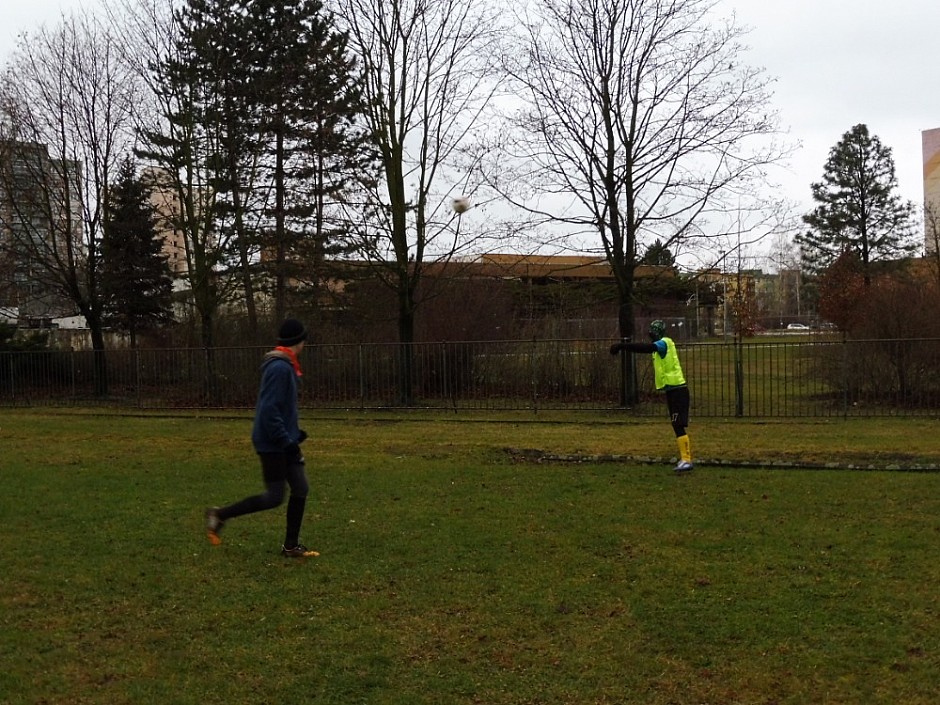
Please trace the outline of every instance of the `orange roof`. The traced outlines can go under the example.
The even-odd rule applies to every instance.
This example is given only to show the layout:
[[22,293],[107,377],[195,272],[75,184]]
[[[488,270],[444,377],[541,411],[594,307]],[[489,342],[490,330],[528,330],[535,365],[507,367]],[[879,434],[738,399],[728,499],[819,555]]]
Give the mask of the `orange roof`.
[[[471,260],[456,259],[446,262],[429,262],[424,264],[422,270],[425,276],[465,278],[473,277],[510,279],[574,279],[613,280],[612,268],[605,259],[592,256],[519,255],[492,253],[481,255]],[[640,265],[635,268],[635,276],[639,278],[662,277],[676,277],[675,268],[664,266]],[[344,264],[351,267],[369,267],[374,265],[361,261],[351,261]]]
[[[450,262],[446,268],[452,273],[460,273],[464,276],[486,276],[498,278],[512,278],[535,279],[549,278],[558,279],[597,279],[608,280],[613,279],[612,268],[605,258],[593,256],[561,255],[525,255],[486,253],[468,262]],[[636,268],[635,275],[639,277],[664,276],[675,276],[675,270],[669,267],[641,265]]]

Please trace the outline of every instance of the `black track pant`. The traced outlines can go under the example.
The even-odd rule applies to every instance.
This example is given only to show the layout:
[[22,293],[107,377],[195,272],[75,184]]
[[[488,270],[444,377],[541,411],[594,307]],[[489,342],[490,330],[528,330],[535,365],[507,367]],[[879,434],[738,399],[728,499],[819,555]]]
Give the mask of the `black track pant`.
[[219,510],[218,517],[224,521],[236,517],[274,508],[282,505],[288,486],[290,490],[286,515],[286,528],[284,546],[291,547],[297,545],[305,508],[306,499],[309,492],[309,484],[305,471],[303,459],[283,453],[259,453],[265,488],[263,493],[251,496]]

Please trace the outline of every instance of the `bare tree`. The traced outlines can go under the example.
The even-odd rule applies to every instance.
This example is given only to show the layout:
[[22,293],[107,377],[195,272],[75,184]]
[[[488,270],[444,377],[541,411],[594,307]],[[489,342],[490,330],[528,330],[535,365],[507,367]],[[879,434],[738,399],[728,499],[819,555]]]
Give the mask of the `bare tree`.
[[124,58],[148,88],[137,112],[138,154],[152,166],[150,173],[164,228],[180,234],[185,249],[186,269],[179,273],[188,284],[189,302],[197,315],[207,363],[207,394],[211,396],[214,377],[213,353],[215,328],[221,307],[235,295],[239,271],[236,264],[240,259],[250,259],[253,253],[239,253],[238,230],[219,221],[218,183],[226,177],[225,146],[225,125],[199,119],[209,104],[217,105],[223,98],[195,64],[181,32],[181,25],[170,6],[156,0],[128,0],[122,25],[127,28],[127,52]]
[[776,272],[776,284],[775,288],[776,302],[776,312],[781,326],[785,317],[800,316],[802,312],[801,300],[802,276],[800,252],[790,233],[777,233],[772,240],[767,262],[771,269]]
[[[618,287],[620,335],[632,338],[634,274],[644,243],[657,239],[678,255],[715,237],[741,233],[742,218],[766,231],[766,204],[757,196],[770,168],[786,155],[769,137],[776,132],[776,116],[768,109],[769,81],[760,70],[740,63],[742,30],[732,20],[712,25],[713,0],[542,0],[526,9],[503,63],[524,106],[513,111],[510,147],[517,169],[517,181],[532,189],[528,201],[507,192],[517,207],[537,210],[552,222],[587,240],[610,261]],[[628,401],[635,397],[635,390],[627,390]]]
[[22,38],[0,85],[1,134],[5,149],[2,187],[8,204],[6,230],[17,255],[29,262],[29,275],[62,298],[71,302],[88,323],[95,352],[96,393],[106,395],[107,385],[102,324],[102,299],[99,287],[102,237],[111,182],[115,179],[120,161],[131,149],[131,114],[136,98],[136,82],[119,60],[117,49],[119,38],[91,15],[77,14]]
[[800,265],[800,254],[799,249],[790,233],[781,232],[774,235],[772,239],[767,259],[769,265],[774,271],[799,269]]
[[445,261],[469,247],[474,238],[468,236],[468,215],[456,215],[450,208],[450,197],[472,191],[472,169],[460,165],[461,148],[469,143],[494,93],[490,63],[496,36],[496,22],[486,4],[460,0],[334,0],[338,17],[342,18],[362,70],[364,97],[369,107],[366,119],[379,151],[380,179],[354,216],[359,218],[357,249],[374,264],[372,269],[395,294],[398,304],[398,333],[401,346],[400,401],[411,404],[412,360],[418,287],[428,263]]

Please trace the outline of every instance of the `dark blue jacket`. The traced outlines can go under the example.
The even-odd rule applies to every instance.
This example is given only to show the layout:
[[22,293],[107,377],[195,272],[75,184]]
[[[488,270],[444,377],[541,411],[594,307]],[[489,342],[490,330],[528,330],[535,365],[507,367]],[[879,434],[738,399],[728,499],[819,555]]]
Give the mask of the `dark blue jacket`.
[[300,432],[298,424],[298,400],[297,377],[289,358],[283,352],[271,351],[265,355],[262,365],[261,383],[256,405],[254,422],[252,432],[252,442],[257,453],[283,452],[300,441]]

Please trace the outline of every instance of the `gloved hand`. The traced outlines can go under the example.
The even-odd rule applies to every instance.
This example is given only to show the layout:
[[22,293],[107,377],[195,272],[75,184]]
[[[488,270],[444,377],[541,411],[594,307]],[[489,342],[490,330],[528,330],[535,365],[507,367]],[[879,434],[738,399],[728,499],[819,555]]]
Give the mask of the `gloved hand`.
[[610,346],[610,355],[616,355],[623,350],[622,343],[616,343]]
[[300,430],[299,440],[298,441],[298,445],[303,443],[308,437],[308,435],[304,430]]
[[284,452],[289,462],[302,463],[304,459],[298,444],[291,444],[286,447]]

